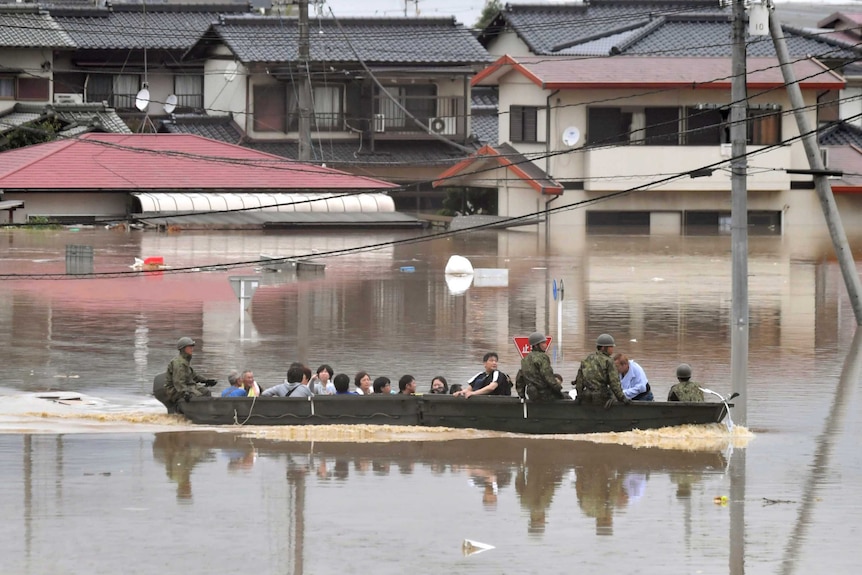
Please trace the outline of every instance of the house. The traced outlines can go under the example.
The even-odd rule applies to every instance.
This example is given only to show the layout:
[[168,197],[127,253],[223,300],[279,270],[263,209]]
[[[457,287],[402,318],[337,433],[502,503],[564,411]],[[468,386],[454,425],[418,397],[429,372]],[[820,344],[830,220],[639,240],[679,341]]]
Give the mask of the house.
[[193,135],[173,134],[90,134],[24,147],[0,154],[0,184],[4,201],[25,203],[14,212],[14,221],[0,211],[0,223],[23,223],[38,217],[61,223],[103,223],[132,220],[163,226],[226,228],[255,227],[289,227],[315,223],[342,227],[354,225],[420,225],[416,220],[397,213],[387,191],[396,187],[391,183],[279,157]]
[[[473,87],[496,86],[499,94],[498,143],[440,174],[435,186],[472,185],[497,189],[500,215],[517,217],[551,209],[552,229],[573,225],[597,232],[611,225],[638,232],[673,233],[730,229],[729,110],[731,79],[731,22],[727,13],[706,2],[659,3],[636,0],[596,0],[588,4],[508,5],[478,37],[498,60],[473,78]],[[748,216],[757,233],[780,233],[789,225],[822,225],[822,214],[809,176],[789,175],[785,169],[809,167],[770,39],[748,38]],[[841,67],[860,56],[857,48],[845,42],[785,28],[811,125],[824,113],[822,103],[845,88]],[[848,220],[862,222],[862,211],[847,197],[837,200]]]
[[416,184],[431,180],[442,168],[453,164],[476,149],[471,140],[469,113],[472,76],[492,60],[468,29],[449,18],[323,18],[311,20],[308,64],[300,59],[298,19],[261,16],[225,17],[213,24],[184,56],[182,61],[204,63],[204,108],[207,112],[198,125],[194,116],[178,116],[165,124],[167,131],[193,133],[197,130],[215,130],[212,117],[223,118],[217,130],[228,141],[291,158],[298,157],[298,93],[302,77],[309,77],[312,85],[312,160],[359,174],[370,174],[411,187],[395,199],[420,208],[423,196],[440,194],[429,187],[417,189]]

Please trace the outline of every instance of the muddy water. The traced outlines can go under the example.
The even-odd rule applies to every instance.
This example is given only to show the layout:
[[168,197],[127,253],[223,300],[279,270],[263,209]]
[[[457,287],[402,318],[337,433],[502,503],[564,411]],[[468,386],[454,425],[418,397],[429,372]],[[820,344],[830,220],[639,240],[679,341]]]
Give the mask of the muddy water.
[[[611,332],[622,350],[643,365],[658,398],[666,394],[679,361],[692,363],[696,380],[721,393],[729,392],[730,253],[728,237],[653,238],[624,236],[556,238],[548,251],[530,233],[508,232],[388,246],[378,250],[324,258],[327,252],[402,239],[402,234],[154,234],[82,230],[0,234],[0,274],[28,274],[0,280],[0,336],[6,373],[0,394],[0,493],[6,514],[0,532],[3,573],[85,572],[210,573],[243,568],[265,573],[384,572],[516,573],[581,568],[619,572],[761,573],[855,572],[854,526],[861,505],[851,495],[862,475],[854,438],[860,433],[858,351],[853,318],[826,238],[751,238],[750,283],[751,331],[747,426],[729,435],[724,426],[584,438],[528,438],[469,431],[358,428],[199,430],[160,412],[147,392],[174,352],[171,346],[181,334],[198,339],[194,363],[200,372],[224,381],[228,370],[251,368],[262,385],[279,383],[289,362],[331,363],[337,372],[416,377],[423,389],[439,373],[458,383],[478,371],[484,351],[499,351],[502,369],[514,373],[519,359],[510,337],[541,329],[555,339],[550,353],[556,369],[569,381],[599,332]],[[212,264],[255,261],[263,253],[287,256],[312,254],[327,265],[325,273],[264,275],[247,311],[239,304],[228,278],[259,273],[252,263],[214,272]],[[171,268],[195,268],[186,273],[92,279],[44,279],[65,272],[65,245],[93,245],[95,272],[126,272],[136,257],[161,256]],[[441,273],[448,257],[455,253],[469,257],[476,268],[508,268],[508,286],[449,285]],[[487,551],[465,555],[464,539],[496,546]],[[566,286],[561,309],[550,289],[554,279]]]

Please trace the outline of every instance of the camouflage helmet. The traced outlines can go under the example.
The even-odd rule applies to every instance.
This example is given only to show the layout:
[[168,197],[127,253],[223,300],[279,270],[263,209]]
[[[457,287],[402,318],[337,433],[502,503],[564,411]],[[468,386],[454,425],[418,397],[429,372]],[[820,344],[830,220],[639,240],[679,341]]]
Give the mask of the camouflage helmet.
[[677,378],[690,378],[692,375],[692,369],[690,365],[686,363],[681,363],[676,369],[676,374]]
[[177,350],[181,350],[188,346],[195,346],[195,341],[189,337],[185,336],[180,338],[177,342]]
[[614,346],[615,344],[613,337],[610,335],[605,333],[598,336],[596,344],[600,347]]
[[528,338],[528,341],[531,346],[535,346],[545,342],[547,337],[542,333],[537,331],[530,334]]

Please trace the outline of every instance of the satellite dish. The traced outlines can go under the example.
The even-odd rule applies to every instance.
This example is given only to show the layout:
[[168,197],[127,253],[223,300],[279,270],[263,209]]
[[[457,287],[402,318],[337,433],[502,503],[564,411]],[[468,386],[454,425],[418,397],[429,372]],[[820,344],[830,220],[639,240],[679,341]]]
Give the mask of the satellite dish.
[[164,113],[171,114],[175,110],[178,102],[178,97],[174,94],[170,94],[163,105]]
[[573,146],[577,144],[580,138],[580,131],[577,127],[571,126],[565,129],[562,134],[562,142],[567,146]]
[[238,68],[237,64],[235,61],[228,63],[224,71],[224,76],[227,82],[233,81],[237,74],[237,68]]
[[143,88],[137,93],[135,103],[136,108],[141,112],[145,111],[148,106],[150,99],[150,93],[147,88]]

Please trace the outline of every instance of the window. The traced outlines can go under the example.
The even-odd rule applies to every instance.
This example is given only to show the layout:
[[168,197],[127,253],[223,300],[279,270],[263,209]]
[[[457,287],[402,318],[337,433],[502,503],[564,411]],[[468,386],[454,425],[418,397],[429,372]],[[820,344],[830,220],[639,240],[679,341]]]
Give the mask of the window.
[[179,75],[174,77],[174,93],[177,97],[177,108],[184,109],[203,110],[203,75]]
[[781,124],[782,116],[781,111],[749,109],[748,114],[747,139],[748,143],[754,145],[772,145],[781,143]]
[[254,89],[254,106],[253,129],[258,132],[286,132],[286,93],[284,85],[256,85]]
[[538,108],[533,106],[510,106],[510,140],[513,142],[538,142]]
[[387,87],[390,98],[380,92],[376,98],[377,104],[377,109],[376,113],[383,114],[385,121],[385,129],[397,131],[425,131],[404,113],[402,107],[424,124],[428,125],[430,118],[435,117],[437,102],[435,85],[405,85]]
[[644,131],[645,135],[644,145],[679,145],[679,109],[675,107],[644,108],[645,126]]
[[622,108],[593,107],[588,109],[588,144],[603,145],[623,143],[629,143],[633,115],[629,112],[624,112]]
[[685,109],[686,125],[685,141],[687,145],[717,145],[729,142],[729,128],[726,124],[727,110],[712,107],[708,108],[688,107]]
[[312,96],[314,115],[313,129],[324,131],[340,130],[342,127],[341,121],[342,111],[342,92],[340,86],[314,86],[312,89]]
[[140,89],[140,76],[127,74],[116,75],[106,74],[91,74],[87,81],[87,89],[86,94],[88,102],[107,102],[112,106],[119,109],[134,109],[137,94]]
[[11,77],[0,77],[0,99],[15,99],[15,78]]

